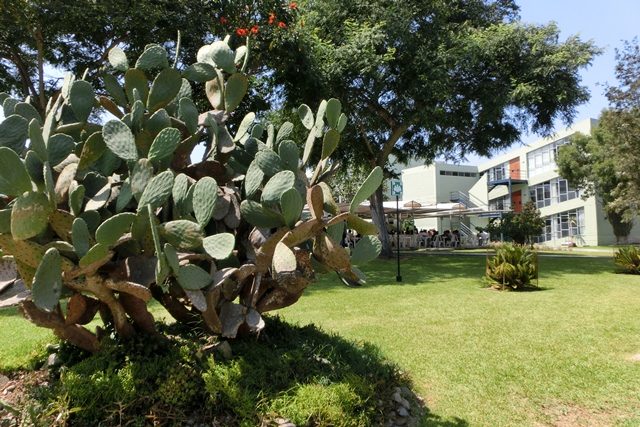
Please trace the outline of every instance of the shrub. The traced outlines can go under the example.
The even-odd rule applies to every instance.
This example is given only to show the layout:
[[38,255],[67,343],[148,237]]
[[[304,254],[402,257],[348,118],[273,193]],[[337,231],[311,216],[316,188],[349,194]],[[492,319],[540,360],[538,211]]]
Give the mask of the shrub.
[[497,255],[487,259],[485,280],[494,286],[503,289],[520,290],[526,287],[533,285],[533,280],[538,279],[538,266],[537,253],[531,251],[525,247],[509,243],[503,243],[505,244],[493,246]]
[[[226,39],[202,47],[197,56],[199,62],[182,70],[170,65],[165,48],[150,44],[134,63],[116,46],[108,53],[109,62],[101,71],[103,93],[98,97],[91,82],[67,74],[60,94],[51,101],[44,118],[29,104],[0,93],[6,118],[0,125],[0,247],[4,256],[10,256],[32,296],[20,309],[36,325],[52,329],[57,336],[91,352],[99,351],[101,336],[84,327],[99,313],[105,324],[112,324],[118,337],[127,338],[140,331],[153,334],[157,327],[146,305],[152,298],[158,300],[175,319],[211,334],[232,338],[239,333],[258,333],[263,327],[262,313],[294,304],[318,273],[335,271],[348,286],[363,285],[365,276],[354,266],[376,258],[381,250],[376,227],[352,214],[355,207],[379,187],[384,172],[376,167],[358,190],[349,212],[341,213],[327,183],[340,164],[329,160],[348,121],[337,99],[323,100],[315,112],[303,104],[297,113],[308,134],[306,141],[292,142],[294,123],[285,122],[278,130],[271,124],[258,124],[255,113],[248,113],[240,122],[229,123],[248,90],[246,45],[232,50]],[[339,244],[345,221],[364,237],[349,255]],[[196,145],[205,144],[203,161],[191,165],[190,157]],[[101,109],[116,117],[103,124],[93,122]],[[313,151],[320,156],[311,178],[306,177]],[[304,202],[309,206],[310,216],[301,221]],[[192,93],[193,88],[206,89],[206,96]],[[208,105],[195,105],[200,99]]]
[[631,246],[632,247],[624,247],[619,249],[614,255],[614,263],[619,266],[626,268],[630,273],[635,274],[640,274],[640,248]]

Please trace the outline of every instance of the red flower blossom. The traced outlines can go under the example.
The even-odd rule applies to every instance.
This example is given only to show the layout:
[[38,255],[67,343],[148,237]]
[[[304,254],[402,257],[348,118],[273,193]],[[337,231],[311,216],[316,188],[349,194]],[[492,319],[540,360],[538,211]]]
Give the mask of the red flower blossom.
[[281,21],[279,22],[278,23],[278,27],[281,28],[286,28],[287,24]]
[[269,24],[273,24],[273,23],[275,19],[275,14],[273,13],[272,12],[269,16],[268,22]]
[[297,4],[295,3],[290,3],[289,6],[291,9],[295,9],[297,8]]
[[248,30],[245,28],[240,28],[236,30],[236,34],[239,36],[246,36],[248,34]]
[[226,18],[222,17],[219,18],[219,19],[222,24],[225,24],[229,21]]
[[258,25],[254,25],[251,29],[251,33],[255,35],[256,34],[258,34],[259,28],[259,26]]

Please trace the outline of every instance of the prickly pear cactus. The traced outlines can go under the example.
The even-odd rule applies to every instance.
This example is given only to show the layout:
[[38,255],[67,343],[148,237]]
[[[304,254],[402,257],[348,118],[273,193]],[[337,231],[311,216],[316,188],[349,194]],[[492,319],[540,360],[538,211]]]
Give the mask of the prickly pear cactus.
[[[21,308],[25,316],[37,325],[53,329],[56,335],[88,350],[97,351],[99,335],[84,327],[98,312],[123,338],[138,331],[153,332],[156,324],[145,303],[156,298],[178,321],[204,328],[207,332],[233,338],[240,332],[257,332],[265,326],[259,314],[295,303],[317,275],[334,270],[345,284],[356,287],[364,283],[364,276],[355,266],[376,258],[381,250],[376,227],[349,212],[340,213],[327,182],[339,165],[329,161],[347,121],[338,100],[323,101],[316,114],[305,104],[298,109],[301,123],[310,133],[301,144],[289,139],[294,125],[286,122],[280,129],[255,122],[255,114],[248,113],[233,136],[226,122],[247,93],[247,78],[238,64],[246,63],[247,48],[232,52],[225,39],[203,47],[198,54],[198,62],[181,71],[171,66],[164,48],[150,44],[137,61],[131,61],[120,48],[113,48],[101,75],[106,93],[98,96],[90,83],[67,74],[60,94],[49,103],[45,117],[38,117],[27,105],[0,94],[6,118],[0,125],[0,245],[4,259],[12,260],[32,295]],[[370,196],[381,183],[383,173],[376,168],[357,194],[354,205]],[[349,252],[338,243],[346,224],[366,236]],[[198,108],[192,98],[192,81],[204,83],[210,106]],[[315,142],[321,143],[321,161],[312,169],[307,165]],[[202,162],[191,164],[190,157],[195,146],[202,143],[207,147]],[[104,124],[92,122],[99,113]],[[65,311],[59,302],[68,298]]]

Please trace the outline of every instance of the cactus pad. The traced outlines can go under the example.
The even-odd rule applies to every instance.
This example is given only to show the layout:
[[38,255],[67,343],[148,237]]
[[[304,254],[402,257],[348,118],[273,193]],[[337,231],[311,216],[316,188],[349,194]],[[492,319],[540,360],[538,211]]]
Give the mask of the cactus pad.
[[58,304],[62,289],[62,266],[60,254],[55,248],[50,248],[45,254],[36,270],[31,288],[32,298],[37,307],[44,311],[51,312],[55,309]]
[[16,114],[6,116],[5,120],[0,123],[0,146],[7,147],[17,152],[21,152],[24,147],[26,139],[28,135],[28,130],[29,122],[24,118]]
[[273,257],[272,265],[272,269],[277,273],[292,272],[296,270],[297,264],[296,258],[292,250],[283,243],[280,242],[276,245]]
[[235,246],[235,236],[230,233],[221,233],[206,237],[203,241],[203,248],[208,255],[217,260],[226,259],[231,255]]
[[149,83],[146,76],[141,70],[135,69],[128,69],[125,74],[125,91],[130,103],[132,104],[136,101],[136,97],[134,95],[134,89],[136,89],[140,99],[146,106],[149,90]]
[[379,239],[374,236],[364,236],[356,243],[351,256],[351,263],[354,265],[359,265],[370,261],[378,257],[382,249],[382,245]]
[[153,178],[145,188],[143,193],[139,201],[139,209],[148,205],[150,205],[151,211],[153,211],[164,204],[171,194],[174,181],[173,173],[170,171],[164,171]]
[[146,46],[144,51],[138,59],[136,63],[135,68],[139,70],[147,70],[155,68],[168,68],[169,64],[167,58],[167,53],[165,49],[158,45],[152,44]]
[[73,246],[78,257],[83,258],[87,254],[91,247],[90,236],[88,228],[86,222],[80,218],[76,218],[73,223],[72,228],[72,236]]
[[327,120],[328,124],[332,129],[336,130],[338,125],[339,120],[341,113],[341,105],[340,101],[334,98],[328,100],[326,107],[326,111],[325,113]]
[[329,131],[325,133],[323,141],[322,152],[322,159],[326,159],[333,153],[337,146],[339,142],[340,138],[340,134],[334,129],[330,129]]
[[303,200],[298,191],[294,188],[290,188],[282,193],[280,200],[281,211],[287,225],[291,229],[293,229],[296,223],[300,218],[304,205]]
[[194,249],[202,245],[204,234],[204,230],[197,223],[186,220],[175,220],[160,225],[158,228],[159,233],[172,245],[177,248],[188,250]]
[[295,175],[291,170],[287,170],[279,172],[269,179],[263,190],[261,200],[262,204],[266,206],[273,206],[279,203],[282,193],[293,187],[295,182]]
[[197,221],[203,228],[207,225],[211,218],[217,202],[218,196],[218,186],[214,178],[209,177],[205,177],[194,183],[193,198],[193,210]]
[[228,113],[232,112],[240,103],[244,97],[248,88],[248,81],[245,75],[238,73],[234,73],[229,78],[225,87],[225,111]]
[[64,134],[56,134],[51,137],[47,143],[48,157],[50,165],[54,167],[58,165],[72,153],[75,147],[75,143],[72,137]]
[[282,163],[280,157],[273,151],[269,149],[265,149],[257,153],[254,160],[267,177],[270,177],[276,174],[282,170]]
[[194,81],[203,83],[214,79],[217,75],[214,68],[211,64],[200,62],[188,66],[182,73],[182,76],[190,81]]
[[299,150],[297,146],[294,142],[289,140],[285,140],[280,143],[278,147],[278,153],[283,165],[284,169],[296,172],[298,168],[299,156]]
[[354,212],[355,208],[373,194],[381,184],[383,179],[383,171],[378,165],[369,175],[363,183],[352,200],[350,207],[350,213]]
[[302,104],[298,109],[298,114],[303,124],[306,129],[310,130],[313,128],[314,124],[314,120],[313,113],[309,107],[305,104]]
[[188,290],[199,290],[207,286],[213,282],[213,278],[204,269],[192,264],[179,267],[179,272],[177,279],[181,287]]
[[153,81],[148,97],[147,104],[147,108],[150,112],[154,112],[167,105],[171,102],[180,91],[182,84],[182,77],[180,72],[173,68],[167,68],[160,72]]
[[138,154],[134,135],[126,124],[118,120],[112,120],[104,124],[103,133],[104,142],[111,151],[119,157],[128,162],[134,162],[138,160]]
[[11,233],[14,239],[19,240],[27,239],[36,235],[47,226],[50,209],[50,205],[49,200],[45,194],[38,192],[26,192],[17,198],[12,210],[11,217]]
[[240,206],[241,214],[249,223],[257,227],[268,228],[273,228],[285,225],[284,217],[280,214],[274,211],[264,207],[259,203],[249,200],[243,200]]
[[125,212],[113,216],[104,221],[96,230],[95,237],[97,242],[108,246],[114,244],[130,227],[136,217],[136,214],[129,212]]
[[114,47],[109,51],[108,58],[110,64],[114,69],[125,72],[129,69],[129,64],[126,55],[122,49],[118,47]]
[[24,192],[32,190],[32,185],[30,177],[24,164],[16,152],[9,148],[5,147],[0,147],[0,177],[20,192],[16,194],[6,194],[13,196],[19,196]]
[[102,135],[102,132],[95,132],[88,137],[83,146],[78,165],[78,172],[89,166],[101,157],[107,148]]
[[70,89],[69,100],[74,113],[79,122],[86,122],[89,117],[94,105],[95,97],[94,91],[92,85],[88,82],[83,80],[79,80],[74,82]]

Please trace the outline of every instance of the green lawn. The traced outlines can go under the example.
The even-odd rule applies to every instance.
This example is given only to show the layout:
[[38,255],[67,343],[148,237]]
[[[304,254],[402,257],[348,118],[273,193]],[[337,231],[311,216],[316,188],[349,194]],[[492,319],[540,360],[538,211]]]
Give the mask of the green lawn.
[[[314,323],[350,339],[369,341],[379,346],[385,355],[411,373],[417,390],[425,399],[430,411],[423,424],[430,427],[504,426],[558,427],[562,426],[623,427],[640,426],[640,360],[630,359],[640,352],[640,277],[614,273],[615,267],[610,258],[574,257],[540,257],[540,291],[518,293],[490,291],[483,288],[484,256],[474,256],[413,254],[402,259],[403,283],[396,283],[396,260],[372,262],[362,268],[368,275],[368,285],[358,289],[346,288],[332,275],[325,276],[308,290],[298,303],[279,312],[286,320],[303,324]],[[30,325],[9,308],[0,310],[0,369],[26,366],[25,358],[42,344],[53,339],[49,332]]]
[[615,274],[611,258],[540,258],[540,285],[544,290],[524,293],[500,292],[483,289],[484,256],[434,256],[416,255],[402,260],[403,283],[395,283],[397,261],[377,261],[363,267],[368,277],[368,286],[358,289],[342,287],[333,276],[328,276],[313,286],[298,303],[280,312],[288,321],[314,323],[348,338],[373,342],[389,357],[411,373],[418,391],[424,396],[431,412],[424,425],[441,427],[466,426],[640,426],[640,362],[629,359],[640,352],[640,276]]

